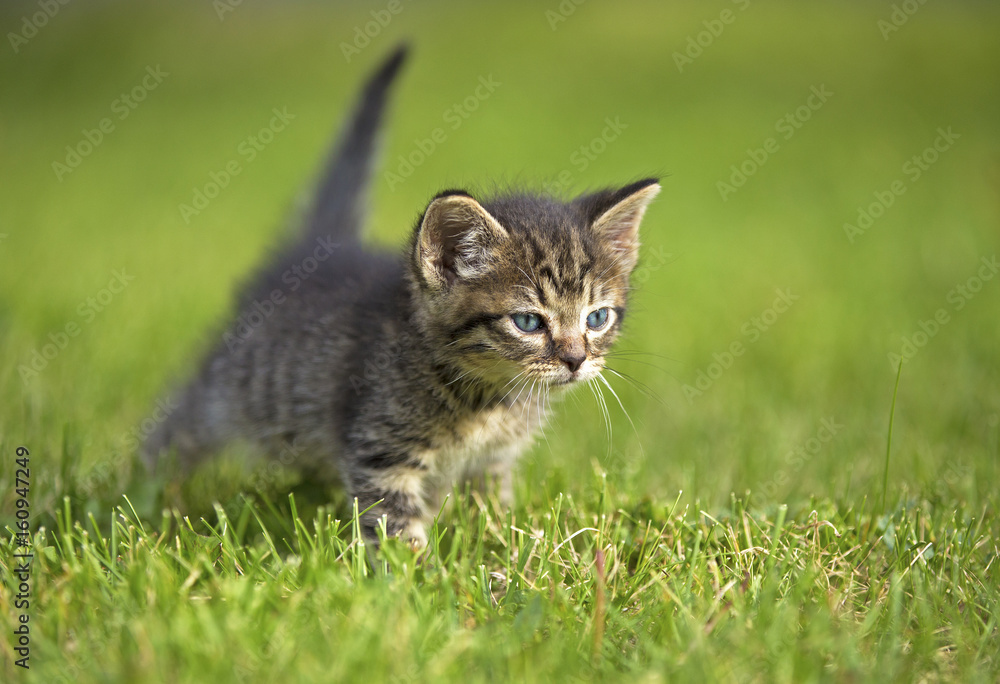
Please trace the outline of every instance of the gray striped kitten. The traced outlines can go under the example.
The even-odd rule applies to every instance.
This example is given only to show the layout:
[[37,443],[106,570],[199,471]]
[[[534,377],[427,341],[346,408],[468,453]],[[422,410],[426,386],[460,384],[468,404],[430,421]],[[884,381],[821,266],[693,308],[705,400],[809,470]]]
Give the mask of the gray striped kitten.
[[511,467],[544,422],[550,394],[600,378],[606,352],[618,334],[626,309],[630,275],[638,259],[638,228],[645,209],[661,188],[654,178],[581,196],[567,203],[545,196],[515,193],[479,200],[459,189],[436,195],[416,223],[409,245],[400,256],[363,249],[359,239],[375,141],[388,90],[406,55],[401,47],[369,80],[321,182],[300,239],[259,274],[240,299],[240,316],[205,360],[197,377],[176,398],[177,407],[143,447],[151,468],[167,452],[190,468],[232,440],[247,442],[275,458],[293,445],[299,463],[338,473],[361,510],[371,507],[360,522],[371,541],[383,515],[388,535],[398,535],[418,550],[427,544],[426,526],[456,479],[495,475],[509,501]]

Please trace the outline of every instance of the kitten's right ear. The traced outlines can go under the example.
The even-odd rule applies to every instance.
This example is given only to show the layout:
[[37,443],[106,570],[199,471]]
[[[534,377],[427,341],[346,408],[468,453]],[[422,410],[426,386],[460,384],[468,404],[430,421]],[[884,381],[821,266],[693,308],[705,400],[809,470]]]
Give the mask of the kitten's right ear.
[[460,190],[441,194],[432,201],[425,212],[419,228],[416,243],[416,259],[424,281],[435,288],[449,287],[458,280],[472,278],[483,273],[489,264],[494,246],[508,237],[507,231],[472,197]]

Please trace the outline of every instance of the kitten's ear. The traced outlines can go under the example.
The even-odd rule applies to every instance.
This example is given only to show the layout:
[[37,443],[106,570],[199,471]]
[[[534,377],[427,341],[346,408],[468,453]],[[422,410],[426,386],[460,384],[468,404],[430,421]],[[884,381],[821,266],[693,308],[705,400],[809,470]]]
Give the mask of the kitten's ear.
[[603,242],[610,245],[614,251],[622,254],[621,263],[629,272],[637,263],[639,246],[638,229],[646,208],[661,189],[657,179],[646,179],[614,191],[605,191],[581,197],[576,200],[584,208],[591,223],[591,230],[595,232]]
[[425,212],[418,232],[416,245],[418,266],[426,282],[432,286],[445,287],[451,286],[456,280],[474,277],[484,272],[490,263],[492,247],[508,237],[507,230],[474,199],[466,193],[458,191],[448,191],[434,199]]

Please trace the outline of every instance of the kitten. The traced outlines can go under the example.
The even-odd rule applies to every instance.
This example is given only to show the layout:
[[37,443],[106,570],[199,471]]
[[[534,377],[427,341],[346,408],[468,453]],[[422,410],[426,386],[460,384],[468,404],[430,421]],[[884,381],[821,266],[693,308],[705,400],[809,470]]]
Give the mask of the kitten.
[[503,494],[509,500],[511,467],[544,422],[550,394],[601,377],[605,353],[619,332],[626,309],[629,279],[638,257],[637,231],[645,209],[661,188],[654,178],[582,196],[566,203],[545,196],[511,193],[480,201],[462,190],[448,190],[434,197],[416,223],[409,245],[400,257],[362,249],[359,238],[376,134],[389,88],[405,57],[400,47],[368,82],[319,187],[301,239],[258,276],[241,299],[241,315],[177,399],[178,407],[144,445],[144,456],[151,467],[167,449],[189,468],[233,439],[247,441],[274,456],[292,444],[304,463],[335,469],[361,510],[372,507],[361,519],[366,536],[374,542],[379,519],[386,516],[386,530],[418,549],[426,545],[426,524],[439,507],[440,497],[457,479],[482,475],[499,477]]

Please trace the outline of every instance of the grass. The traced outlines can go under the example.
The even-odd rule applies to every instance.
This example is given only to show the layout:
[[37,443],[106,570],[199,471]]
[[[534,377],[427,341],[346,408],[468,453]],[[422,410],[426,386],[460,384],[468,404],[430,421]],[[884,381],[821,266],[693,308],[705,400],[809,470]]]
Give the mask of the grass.
[[[31,671],[14,667],[14,534],[0,543],[0,679],[37,682],[362,681],[996,681],[1000,670],[997,483],[1000,479],[1000,281],[985,264],[1000,251],[1000,96],[997,91],[1000,13],[983,3],[926,3],[886,41],[878,28],[893,6],[699,3],[585,2],[552,31],[543,5],[410,3],[348,64],[339,46],[383,6],[246,3],[220,21],[209,3],[66,5],[19,50],[0,49],[0,527],[13,530],[17,507],[15,449],[31,450]],[[361,77],[403,36],[416,45],[393,106],[382,168],[391,170],[438,126],[448,135],[399,185],[376,178],[371,241],[398,245],[425,201],[441,188],[503,182],[568,184],[566,193],[665,172],[664,191],[643,224],[644,257],[627,332],[611,365],[644,386],[616,380],[610,429],[587,391],[572,396],[519,469],[513,510],[482,494],[456,490],[436,523],[425,563],[389,540],[373,569],[342,492],[317,489],[294,472],[254,468],[235,451],[181,486],[148,480],[136,466],[135,447],[164,388],[184,377],[231,310],[231,290],[280,237]],[[168,75],[61,181],[53,167],[157,64]],[[216,197],[187,222],[178,209],[233,159],[242,169]],[[736,19],[681,71],[673,56],[730,5]],[[250,161],[238,146],[267,124],[276,106],[296,117]],[[773,136],[779,148],[725,199],[718,187]],[[444,114],[473,93],[481,75],[501,84],[452,130]],[[775,126],[823,86],[832,93],[787,139]],[[905,189],[861,235],[844,230],[899,180]],[[915,178],[905,169],[949,127],[960,136]],[[36,4],[5,4],[0,24],[15,31]],[[25,381],[21,371],[49,342],[63,348]],[[627,126],[603,146],[592,143],[615,117]],[[118,294],[109,290],[116,271],[133,277]]]
[[[374,571],[353,524],[320,507],[310,516],[296,514],[294,496],[282,503],[274,528],[264,523],[267,503],[250,502],[231,520],[221,507],[209,522],[167,513],[156,525],[141,522],[126,504],[104,521],[83,520],[66,506],[53,530],[36,536],[36,577],[45,577],[47,588],[38,588],[39,628],[32,657],[40,681],[91,681],[97,674],[123,681],[272,681],[293,674],[300,681],[380,680],[559,681],[593,678],[769,681],[963,679],[987,679],[995,654],[997,592],[989,577],[997,521],[983,513],[921,503],[881,516],[817,501],[816,509],[786,519],[786,508],[752,511],[738,498],[713,516],[691,505],[642,503],[609,487],[603,474],[592,475],[593,489],[578,498],[565,494],[510,511],[477,497],[459,496],[448,524],[434,527],[428,559],[419,565],[401,544],[389,542]],[[606,558],[603,576],[594,561],[598,553]]]

